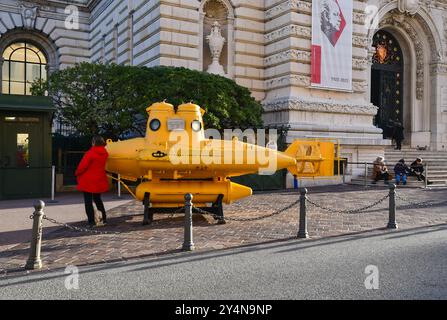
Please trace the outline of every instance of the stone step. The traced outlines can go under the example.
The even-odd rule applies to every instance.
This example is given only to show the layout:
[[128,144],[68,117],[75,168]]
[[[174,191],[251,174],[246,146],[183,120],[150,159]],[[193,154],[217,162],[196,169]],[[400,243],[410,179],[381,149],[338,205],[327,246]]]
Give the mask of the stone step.
[[[406,162],[406,163],[410,164],[417,158],[399,157],[385,157],[385,161],[388,163],[392,163],[396,162],[397,163],[400,159],[404,159]],[[443,164],[441,163],[447,164],[447,158],[431,158],[423,157],[423,161],[430,164],[430,163],[434,164],[439,163]]]
[[[428,177],[429,181],[433,182],[437,184],[446,184],[447,182],[447,170],[442,170],[444,171],[429,171]],[[417,183],[422,183],[424,182],[419,182],[415,176],[408,176],[407,179],[409,182],[413,181]],[[372,178],[372,168],[371,166],[368,170],[367,176],[370,181]],[[364,174],[354,178],[352,179],[357,179],[363,181],[364,181]],[[394,180],[394,173],[391,167],[390,173],[392,174]]]
[[[385,161],[388,162],[397,162],[401,159],[403,159],[408,163],[412,163],[417,158],[400,157],[402,156],[397,157],[393,157],[387,156],[389,157],[385,157]],[[433,163],[435,163],[440,162],[438,163],[443,163],[447,164],[447,157],[439,158],[431,158],[423,157],[421,158],[425,161],[423,162]]]
[[[391,147],[385,149],[385,161],[391,174],[394,176],[394,171],[393,169],[396,163],[402,158],[406,160],[407,165],[410,165],[416,158],[420,157],[424,160],[424,164],[428,165],[428,170],[424,173],[428,178],[430,182],[434,182],[429,187],[447,187],[447,152],[443,151],[439,152],[428,150],[418,150],[405,147],[401,150],[395,150]],[[408,186],[418,186],[425,187],[425,183],[417,181],[416,177],[412,176],[408,176]],[[352,180],[356,183],[364,185],[364,177],[361,175]],[[372,164],[368,164],[368,179],[371,179],[372,173]],[[357,169],[363,169],[361,165],[357,165]],[[369,180],[367,184],[371,184]]]
[[[434,183],[430,185],[428,185],[428,187],[439,188],[443,188],[447,187],[447,180],[429,180]],[[407,184],[406,187],[410,187],[425,188],[425,184],[426,183],[415,180],[415,181],[411,180],[407,180]],[[365,185],[364,179],[358,178],[352,178],[351,180],[351,184],[360,185]],[[367,186],[373,186],[382,185],[384,184],[383,180],[379,181],[377,184],[373,184],[371,179],[368,179],[367,184]],[[395,183],[395,179],[391,180],[390,179],[390,183]],[[405,186],[401,185],[399,185],[403,187]]]
[[429,174],[432,176],[447,176],[447,170],[431,170],[430,169]]
[[415,158],[420,156],[421,157],[442,157],[447,158],[447,153],[434,153],[430,154],[414,153],[389,153],[385,152],[385,155],[398,157],[399,156],[410,156],[415,157]]

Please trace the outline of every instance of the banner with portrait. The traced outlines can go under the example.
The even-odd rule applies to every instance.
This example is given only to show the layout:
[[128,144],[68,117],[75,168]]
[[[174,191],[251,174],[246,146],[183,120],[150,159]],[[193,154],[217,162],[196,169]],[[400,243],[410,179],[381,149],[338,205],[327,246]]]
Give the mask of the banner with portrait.
[[352,25],[353,7],[353,0],[313,0],[312,5],[312,35],[311,58],[311,86],[330,89],[347,90],[352,90],[352,39],[353,29]]

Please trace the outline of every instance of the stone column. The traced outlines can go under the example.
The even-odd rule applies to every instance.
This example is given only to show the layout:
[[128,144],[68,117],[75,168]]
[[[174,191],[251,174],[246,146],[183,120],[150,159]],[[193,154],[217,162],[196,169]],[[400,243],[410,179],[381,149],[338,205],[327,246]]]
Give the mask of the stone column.
[[430,146],[432,150],[441,151],[447,151],[447,142],[444,138],[443,133],[447,132],[447,124],[443,122],[443,118],[447,113],[447,63],[436,61],[430,65],[431,98],[430,115],[430,125],[431,137]]

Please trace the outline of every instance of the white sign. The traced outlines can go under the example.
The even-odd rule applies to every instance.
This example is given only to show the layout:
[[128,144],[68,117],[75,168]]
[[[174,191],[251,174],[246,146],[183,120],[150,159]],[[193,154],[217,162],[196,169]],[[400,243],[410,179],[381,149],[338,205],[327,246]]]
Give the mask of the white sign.
[[353,4],[353,0],[313,0],[312,24],[311,75],[311,86],[329,89],[348,90],[352,90],[352,38],[353,30],[352,26]]
[[171,131],[181,131],[185,130],[185,120],[181,119],[168,119],[168,130]]
[[377,266],[373,265],[368,265],[365,269],[365,274],[369,275],[365,278],[364,284],[366,289],[371,290],[378,290],[379,288],[379,270]]

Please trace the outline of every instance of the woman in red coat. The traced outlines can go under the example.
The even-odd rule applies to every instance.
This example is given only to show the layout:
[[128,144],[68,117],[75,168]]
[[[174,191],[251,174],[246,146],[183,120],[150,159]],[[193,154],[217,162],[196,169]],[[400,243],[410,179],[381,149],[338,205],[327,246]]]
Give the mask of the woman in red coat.
[[108,154],[105,148],[106,143],[101,136],[95,136],[92,141],[92,147],[83,157],[75,173],[78,184],[77,189],[84,193],[85,210],[88,218],[88,222],[90,226],[95,226],[93,199],[98,210],[102,212],[102,220],[105,225],[106,221],[106,212],[101,197],[101,193],[107,192],[109,189],[109,185],[105,169]]

